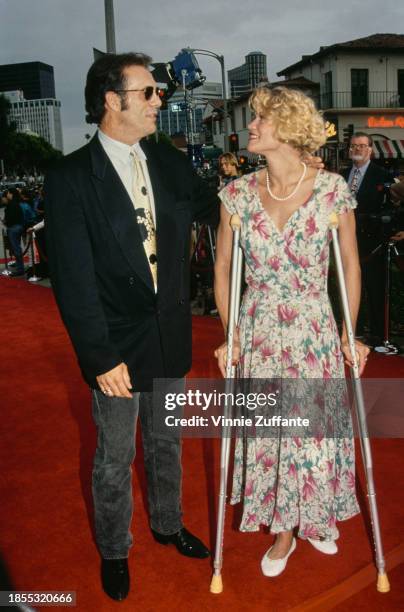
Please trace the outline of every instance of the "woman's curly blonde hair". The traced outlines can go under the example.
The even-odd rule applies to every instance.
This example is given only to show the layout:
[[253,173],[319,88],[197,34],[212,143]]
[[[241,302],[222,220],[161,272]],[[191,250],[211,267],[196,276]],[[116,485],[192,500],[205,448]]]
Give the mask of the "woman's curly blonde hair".
[[312,154],[326,142],[325,121],[311,99],[300,91],[282,87],[277,87],[270,89],[266,87],[260,87],[253,92],[249,101],[250,108],[257,114],[265,118],[272,118],[275,129],[275,136],[282,142],[286,142],[302,152]]

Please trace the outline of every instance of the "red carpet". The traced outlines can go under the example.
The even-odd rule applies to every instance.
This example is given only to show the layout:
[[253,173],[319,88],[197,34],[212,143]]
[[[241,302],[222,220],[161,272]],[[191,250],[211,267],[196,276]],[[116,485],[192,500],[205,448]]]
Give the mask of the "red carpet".
[[[224,553],[224,593],[218,596],[209,594],[211,571],[210,561],[190,560],[180,556],[174,548],[161,547],[153,541],[147,526],[142,458],[139,450],[134,481],[135,509],[133,524],[135,543],[130,555],[132,586],[130,595],[124,603],[115,603],[104,595],[99,584],[99,561],[91,530],[90,474],[95,434],[90,412],[89,393],[81,379],[70,344],[58,316],[51,291],[22,281],[0,278],[2,341],[0,347],[2,415],[0,427],[0,496],[0,554],[15,590],[76,591],[78,611],[139,610],[250,610],[403,610],[404,544],[403,531],[404,517],[403,468],[404,440],[375,440],[373,444],[376,482],[382,531],[392,589],[389,594],[378,594],[375,588],[375,572],[372,565],[372,546],[368,538],[369,518],[365,500],[363,470],[359,467],[358,491],[363,514],[340,525],[340,553],[334,557],[325,557],[300,540],[296,552],[291,558],[286,572],[274,580],[265,579],[259,572],[259,561],[272,539],[266,534],[242,534],[237,531],[240,509],[228,506]],[[187,527],[213,546],[218,482],[218,440],[184,440],[184,486],[183,503]],[[211,351],[222,339],[220,324],[214,318],[194,318],[194,363],[192,377],[216,377],[217,372]],[[404,358],[371,354],[368,377],[404,377]]]

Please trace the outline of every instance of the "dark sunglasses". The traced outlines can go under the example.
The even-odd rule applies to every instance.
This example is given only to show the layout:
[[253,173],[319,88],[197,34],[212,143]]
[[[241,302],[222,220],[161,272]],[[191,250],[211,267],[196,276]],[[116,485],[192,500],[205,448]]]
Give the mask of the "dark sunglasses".
[[145,88],[139,89],[122,89],[116,90],[114,91],[118,93],[121,92],[143,92],[144,94],[145,100],[147,101],[151,99],[154,93],[161,99],[164,95],[164,90],[156,86],[157,87],[151,86],[146,86]]

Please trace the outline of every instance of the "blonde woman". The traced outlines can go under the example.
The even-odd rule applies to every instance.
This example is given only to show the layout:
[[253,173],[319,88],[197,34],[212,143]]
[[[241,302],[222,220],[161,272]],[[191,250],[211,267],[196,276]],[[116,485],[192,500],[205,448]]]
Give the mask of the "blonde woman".
[[[217,256],[215,270],[215,292],[218,310],[226,331],[232,234],[229,224],[230,216],[237,212],[241,219],[241,245],[244,251],[246,288],[242,303],[234,357],[242,378],[295,378],[307,383],[308,379],[339,379],[344,377],[344,361],[351,363],[345,328],[339,338],[327,293],[327,277],[329,257],[329,216],[332,211],[339,215],[340,241],[352,319],[355,326],[360,297],[360,273],[355,234],[354,201],[344,180],[339,175],[307,166],[303,160],[314,153],[326,141],[324,121],[311,100],[301,92],[279,87],[273,89],[261,88],[253,93],[250,101],[255,117],[249,126],[249,151],[266,157],[268,167],[235,180],[218,194],[223,203],[217,241]],[[257,532],[262,524],[268,526],[277,539],[261,560],[262,573],[269,577],[277,576],[285,569],[288,558],[297,547],[293,532],[325,554],[336,554],[337,521],[348,519],[359,512],[355,491],[354,445],[348,416],[347,436],[338,438],[288,437],[282,439],[249,437],[245,446],[238,440],[236,447],[232,503],[243,499],[244,509],[240,530]],[[370,349],[357,341],[356,346],[362,372]],[[220,370],[225,373],[226,343],[216,350]],[[339,412],[337,397],[335,403],[327,408]]]
[[218,165],[220,177],[220,188],[222,188],[232,181],[240,176],[239,166],[237,157],[232,153],[223,153],[218,159]]

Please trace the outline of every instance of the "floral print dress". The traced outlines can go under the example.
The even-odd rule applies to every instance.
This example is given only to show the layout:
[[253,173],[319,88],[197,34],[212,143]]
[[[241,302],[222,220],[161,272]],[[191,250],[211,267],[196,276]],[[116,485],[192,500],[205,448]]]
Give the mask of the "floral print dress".
[[[316,176],[311,197],[293,213],[280,231],[263,207],[259,196],[257,173],[246,175],[234,181],[220,192],[220,197],[229,214],[238,213],[241,219],[240,241],[245,260],[245,289],[240,312],[239,325],[241,348],[239,375],[244,378],[344,379],[344,366],[339,337],[327,292],[330,233],[328,226],[331,211],[340,215],[357,206],[344,179],[338,175],[320,169]],[[252,437],[237,439],[234,466],[232,503],[245,500],[240,531],[258,531],[261,525],[268,525],[274,534],[297,527],[299,537],[330,540],[338,539],[337,521],[348,519],[359,512],[355,491],[354,447],[349,416],[348,434],[340,437]],[[338,411],[338,396],[330,409]]]

